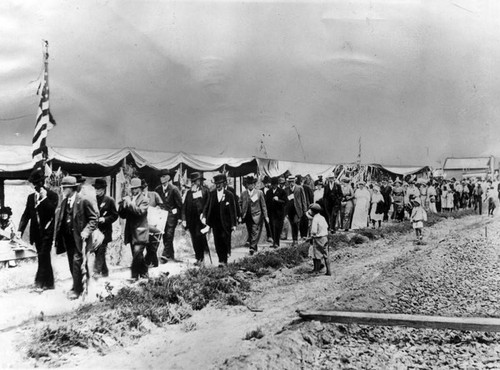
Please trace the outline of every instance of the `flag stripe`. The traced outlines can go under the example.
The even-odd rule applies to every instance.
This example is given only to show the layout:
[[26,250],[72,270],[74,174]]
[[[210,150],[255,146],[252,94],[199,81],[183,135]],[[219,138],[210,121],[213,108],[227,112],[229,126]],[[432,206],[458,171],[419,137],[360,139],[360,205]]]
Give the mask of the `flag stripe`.
[[45,54],[44,65],[44,71],[43,78],[37,92],[40,96],[40,101],[38,107],[34,132],[32,140],[32,154],[33,162],[39,163],[48,157],[48,149],[46,144],[46,140],[48,133],[56,123],[50,111],[49,98],[48,73],[47,67],[48,63],[47,58],[47,54]]

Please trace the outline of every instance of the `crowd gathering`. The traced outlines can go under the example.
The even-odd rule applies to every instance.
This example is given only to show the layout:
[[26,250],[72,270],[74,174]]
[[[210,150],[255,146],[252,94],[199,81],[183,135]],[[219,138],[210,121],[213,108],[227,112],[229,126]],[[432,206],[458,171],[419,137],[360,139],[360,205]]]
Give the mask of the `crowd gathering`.
[[[202,174],[196,171],[190,174],[188,184],[173,184],[174,172],[163,169],[159,174],[160,185],[149,191],[147,182],[138,178],[131,178],[129,188],[118,203],[106,193],[107,183],[105,179],[94,179],[95,196],[90,197],[81,191],[84,179],[81,175],[65,176],[61,182],[61,196],[48,188],[43,170],[35,169],[29,179],[35,191],[28,196],[25,209],[17,230],[10,220],[13,211],[7,206],[0,209],[0,236],[6,238],[21,237],[29,224],[30,243],[36,247],[38,258],[38,268],[35,278],[36,290],[54,289],[54,276],[51,264],[51,248],[55,248],[57,254],[66,253],[73,282],[68,298],[76,300],[84,291],[86,278],[91,275],[97,278],[107,276],[106,251],[108,243],[112,241],[112,225],[119,217],[125,220],[124,243],[130,246],[132,255],[131,280],[148,277],[148,269],[169,262],[176,262],[174,243],[175,230],[179,225],[189,232],[198,266],[204,265],[205,252],[209,251],[207,233],[211,230],[220,268],[225,267],[231,254],[231,237],[238,224],[246,224],[246,245],[251,256],[257,252],[263,229],[272,248],[277,248],[290,232],[293,247],[299,240],[311,242],[310,254],[316,273],[325,267],[330,275],[328,258],[325,249],[329,234],[367,228],[380,228],[385,221],[402,222],[408,219],[412,224],[418,240],[422,240],[422,230],[428,214],[470,208],[481,214],[485,202],[488,214],[492,216],[500,197],[500,185],[494,179],[424,179],[408,176],[403,180],[385,178],[378,182],[355,181],[349,176],[328,175],[324,181],[321,177],[315,181],[310,176],[264,177],[260,180],[253,176],[244,177],[244,189],[239,196],[224,174],[215,175],[210,186],[206,184]],[[161,209],[167,214],[164,230],[158,230],[148,223],[148,210],[152,207]],[[95,253],[94,266],[88,266],[86,254],[89,250]],[[162,235],[163,251],[158,257],[158,235]]]

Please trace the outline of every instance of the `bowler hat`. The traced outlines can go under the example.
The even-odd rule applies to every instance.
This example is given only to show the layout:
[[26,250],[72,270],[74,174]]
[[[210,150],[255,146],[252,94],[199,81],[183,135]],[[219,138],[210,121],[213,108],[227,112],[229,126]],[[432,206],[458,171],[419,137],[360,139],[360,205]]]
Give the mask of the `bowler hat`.
[[6,214],[10,216],[12,215],[12,212],[11,207],[5,207],[5,206],[0,208],[0,214]]
[[190,181],[193,182],[199,180],[205,180],[205,178],[203,178],[200,172],[194,172],[190,174]]
[[218,174],[214,176],[213,181],[216,184],[222,183],[226,182],[226,175],[222,174]]
[[73,176],[64,176],[61,182],[61,187],[66,188],[76,187],[78,186],[76,178]]
[[287,181],[292,181],[293,183],[296,179],[296,177],[294,176],[288,176]]
[[141,184],[141,180],[138,178],[132,178],[130,182],[130,188],[132,189],[136,188],[140,188],[142,183]]
[[257,180],[254,176],[250,175],[250,176],[245,177],[245,180],[246,184],[253,184],[257,182]]
[[86,180],[86,179],[82,174],[76,173],[78,174],[72,174],[71,176],[75,177],[77,183],[80,184],[84,183]]
[[159,175],[160,177],[163,176],[167,175],[171,177],[173,177],[175,175],[175,171],[167,169],[163,169],[159,171]]
[[96,189],[103,189],[107,187],[107,183],[105,179],[101,178],[96,178],[98,179],[95,179],[93,186]]
[[45,178],[42,168],[35,168],[31,173],[28,180],[33,184],[40,183],[38,182],[43,182]]
[[279,180],[278,177],[272,177],[270,180],[271,185],[277,185],[279,184]]
[[271,180],[269,176],[266,175],[266,177],[265,175],[262,181],[265,185],[266,184],[270,183]]
[[322,210],[321,206],[317,203],[314,203],[309,206],[309,209],[314,211],[316,212],[320,212]]

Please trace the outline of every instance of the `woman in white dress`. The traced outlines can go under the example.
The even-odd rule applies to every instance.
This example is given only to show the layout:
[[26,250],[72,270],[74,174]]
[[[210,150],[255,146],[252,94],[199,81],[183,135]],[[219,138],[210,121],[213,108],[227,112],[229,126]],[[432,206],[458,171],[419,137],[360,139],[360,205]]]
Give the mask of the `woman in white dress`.
[[358,188],[355,192],[354,196],[355,200],[355,205],[351,227],[352,230],[366,228],[368,224],[368,214],[370,203],[371,194],[365,186],[365,182],[361,181],[358,184]]

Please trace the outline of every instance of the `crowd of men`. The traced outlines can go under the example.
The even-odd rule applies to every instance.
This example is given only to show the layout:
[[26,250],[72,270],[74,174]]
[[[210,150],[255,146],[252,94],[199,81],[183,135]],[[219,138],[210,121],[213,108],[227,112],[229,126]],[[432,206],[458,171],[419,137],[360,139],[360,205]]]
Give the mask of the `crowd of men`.
[[[349,176],[338,177],[333,174],[315,181],[310,176],[264,177],[261,182],[254,176],[244,177],[244,189],[239,197],[234,188],[228,186],[226,174],[216,174],[213,179],[213,186],[208,187],[201,173],[191,172],[188,184],[179,187],[173,184],[174,171],[164,170],[159,173],[160,185],[150,192],[146,180],[131,178],[129,190],[118,203],[106,193],[107,183],[105,179],[96,179],[93,184],[95,195],[90,196],[82,191],[83,176],[65,176],[61,182],[62,197],[46,186],[46,179],[41,169],[35,169],[29,179],[35,190],[28,198],[16,235],[21,237],[30,223],[30,243],[36,246],[38,257],[38,268],[35,278],[36,289],[54,289],[54,276],[51,264],[50,253],[53,246],[58,254],[67,253],[69,269],[73,278],[73,285],[68,297],[76,300],[85,290],[84,284],[90,274],[97,278],[107,276],[109,272],[106,262],[106,248],[112,237],[112,224],[120,217],[125,220],[124,241],[130,246],[132,255],[131,279],[148,278],[148,269],[169,262],[176,262],[174,242],[175,231],[179,224],[190,233],[197,266],[203,265],[208,246],[207,233],[211,229],[220,268],[226,267],[231,251],[231,236],[239,223],[245,224],[247,233],[246,245],[251,255],[258,251],[258,246],[264,227],[268,241],[274,249],[291,233],[292,247],[309,236],[325,238],[326,233],[354,230],[369,227],[381,227],[383,221],[401,221],[412,218],[412,207],[419,204],[427,211],[436,213],[472,207],[481,215],[483,202],[487,202],[489,215],[493,213],[500,196],[500,186],[497,181],[476,179],[463,181],[437,179],[423,180],[412,177],[376,182],[353,181]],[[149,207],[157,207],[168,213],[163,231],[148,224],[148,211]],[[3,230],[12,212],[4,206],[0,212],[0,225]],[[163,252],[158,260],[158,241],[151,237],[163,233]],[[95,252],[94,266],[87,266],[86,254],[89,250]],[[320,267],[316,257],[315,268]]]

